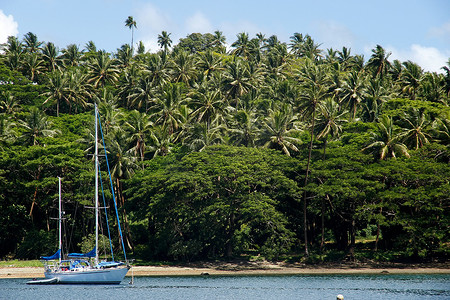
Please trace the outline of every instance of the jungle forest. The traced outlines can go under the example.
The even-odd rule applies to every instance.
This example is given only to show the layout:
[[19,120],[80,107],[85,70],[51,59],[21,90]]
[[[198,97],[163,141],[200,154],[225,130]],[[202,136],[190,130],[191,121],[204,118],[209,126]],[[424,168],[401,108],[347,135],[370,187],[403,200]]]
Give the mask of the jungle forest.
[[[32,31],[21,37],[9,36],[0,53],[0,258],[34,259],[51,254],[57,249],[58,177],[62,177],[62,193],[64,216],[64,244],[69,252],[88,251],[92,244],[94,184],[94,103],[98,104],[122,227],[124,244],[133,258],[149,261],[190,261],[238,258],[261,258],[269,260],[305,260],[313,263],[339,260],[378,261],[447,261],[450,251],[450,60],[439,72],[426,72],[416,62],[390,60],[390,54],[380,45],[375,46],[370,57],[352,53],[350,48],[325,49],[308,34],[294,33],[288,41],[281,41],[274,35],[240,33],[229,43],[221,32],[190,34],[174,43],[169,32],[163,31],[158,36],[159,51],[149,52],[141,41],[124,44],[112,54],[98,48],[93,40],[81,46],[72,43],[63,49],[51,42],[40,41]],[[115,245],[120,245],[117,222],[109,220]],[[125,24],[132,32],[137,25],[131,16]],[[112,196],[110,191],[106,196],[106,207],[111,210]]]

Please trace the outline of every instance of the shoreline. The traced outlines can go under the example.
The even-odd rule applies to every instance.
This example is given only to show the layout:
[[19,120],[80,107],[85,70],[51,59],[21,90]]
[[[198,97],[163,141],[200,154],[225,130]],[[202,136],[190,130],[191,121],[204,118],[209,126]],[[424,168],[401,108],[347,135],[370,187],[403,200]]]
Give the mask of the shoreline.
[[[381,274],[450,274],[450,268],[449,264],[430,265],[370,265],[347,264],[339,265],[321,265],[315,266],[299,264],[297,265],[289,265],[264,262],[266,263],[238,264],[229,263],[223,264],[217,264],[177,266],[135,266],[128,272],[127,277],[136,276],[203,276],[208,275],[215,276],[282,275],[334,275]],[[0,267],[0,279],[15,278],[44,278],[43,267]]]

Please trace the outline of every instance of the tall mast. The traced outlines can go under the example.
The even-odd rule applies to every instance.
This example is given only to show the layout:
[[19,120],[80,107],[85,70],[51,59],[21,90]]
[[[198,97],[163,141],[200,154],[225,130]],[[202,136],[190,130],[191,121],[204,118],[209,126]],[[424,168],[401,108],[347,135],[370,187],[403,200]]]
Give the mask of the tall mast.
[[58,218],[59,226],[59,248],[60,252],[59,259],[59,263],[61,263],[62,251],[62,209],[61,200],[62,202],[61,195],[61,177],[58,177],[59,181],[59,214]]
[[99,212],[98,199],[98,172],[99,168],[98,151],[98,111],[97,104],[95,104],[95,155],[94,153],[95,161],[95,214],[95,233],[96,237],[95,242],[95,265],[97,265],[99,260],[98,259],[98,225],[99,227],[98,221],[99,223],[98,216]]

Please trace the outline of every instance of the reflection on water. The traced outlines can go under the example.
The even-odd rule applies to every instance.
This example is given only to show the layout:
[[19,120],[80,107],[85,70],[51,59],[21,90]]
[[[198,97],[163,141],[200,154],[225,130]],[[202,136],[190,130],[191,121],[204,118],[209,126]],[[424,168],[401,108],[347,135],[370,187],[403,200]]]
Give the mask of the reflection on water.
[[129,285],[130,278],[126,278],[121,285],[53,285],[31,286],[24,284],[30,279],[0,279],[0,299],[93,299],[125,299],[129,300],[138,299],[192,299],[196,300],[207,299],[277,299],[336,299],[336,294],[343,294],[346,300],[351,299],[393,299],[397,300],[410,299],[450,299],[450,275],[304,275],[292,275],[288,276],[193,276],[171,277],[135,277],[134,285]]

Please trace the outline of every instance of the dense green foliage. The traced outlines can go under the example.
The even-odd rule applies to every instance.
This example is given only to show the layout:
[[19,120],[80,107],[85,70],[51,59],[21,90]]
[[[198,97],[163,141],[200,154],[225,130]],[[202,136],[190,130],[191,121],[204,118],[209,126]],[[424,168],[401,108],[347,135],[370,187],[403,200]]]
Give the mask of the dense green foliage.
[[[32,32],[22,38],[9,37],[0,55],[0,257],[32,258],[55,251],[56,241],[57,178],[62,176],[65,219],[65,244],[69,251],[91,248],[93,183],[93,104],[98,103],[123,227],[125,244],[136,257],[152,260],[191,260],[254,255],[276,260],[292,255],[343,251],[352,259],[361,257],[384,258],[377,253],[395,253],[396,258],[430,259],[447,258],[450,250],[450,107],[450,60],[441,73],[425,72],[414,62],[389,61],[389,54],[378,44],[368,59],[352,54],[348,48],[322,50],[311,36],[295,33],[288,44],[260,34],[253,38],[240,32],[228,52],[221,32],[189,35],[174,46],[168,32],[158,35],[159,53],[146,52],[143,44],[133,45],[134,18],[130,17],[124,23],[132,32],[131,45],[123,45],[113,54],[98,49],[92,40],[83,50],[72,44],[61,50],[51,42],[40,42]],[[358,241],[368,242],[369,254],[360,255]],[[111,207],[111,195],[109,191],[105,205]],[[117,228],[111,231],[114,239],[118,240]]]

